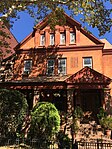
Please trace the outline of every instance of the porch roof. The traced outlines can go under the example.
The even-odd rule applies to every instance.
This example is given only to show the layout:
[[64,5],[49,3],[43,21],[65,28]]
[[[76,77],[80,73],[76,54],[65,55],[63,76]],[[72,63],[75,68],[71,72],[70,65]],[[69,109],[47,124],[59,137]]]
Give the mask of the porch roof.
[[111,80],[109,77],[107,77],[100,73],[88,67],[85,67],[76,73],[72,75],[68,75],[46,76],[40,76],[33,78],[24,78],[21,80],[15,80],[4,82],[0,82],[0,85],[3,86],[11,87],[15,86],[15,89],[18,85],[21,89],[22,86],[28,86],[32,87],[37,86],[35,87],[56,88],[69,88],[69,85],[72,85],[73,88],[103,88],[110,84]]
[[81,84],[84,83],[92,84],[90,83],[97,84],[110,84],[111,80],[110,78],[92,69],[88,67],[85,67],[76,73],[72,75],[68,78],[67,78],[65,82],[69,84],[70,82],[70,84],[73,83],[71,84],[78,83],[79,84],[80,82]]

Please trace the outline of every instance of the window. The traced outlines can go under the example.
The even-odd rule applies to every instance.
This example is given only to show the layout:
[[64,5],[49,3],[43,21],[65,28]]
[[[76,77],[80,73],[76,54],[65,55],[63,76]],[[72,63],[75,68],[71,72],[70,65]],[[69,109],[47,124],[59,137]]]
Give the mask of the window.
[[60,36],[60,44],[65,44],[65,33],[61,33]]
[[32,60],[25,60],[24,63],[24,71],[25,73],[29,73],[31,70],[32,64]]
[[66,74],[66,59],[64,58],[60,59],[58,59],[58,74]]
[[50,34],[50,45],[54,45],[54,34]]
[[45,34],[41,35],[40,44],[42,46],[46,45],[45,44],[45,35],[43,35]]
[[74,44],[75,42],[75,33],[71,32],[73,33],[70,33],[70,44]]
[[55,63],[54,59],[49,59],[47,62],[47,74],[49,75],[53,75],[54,73],[54,65]]
[[88,67],[92,68],[92,57],[84,57],[83,60],[83,67],[89,66]]

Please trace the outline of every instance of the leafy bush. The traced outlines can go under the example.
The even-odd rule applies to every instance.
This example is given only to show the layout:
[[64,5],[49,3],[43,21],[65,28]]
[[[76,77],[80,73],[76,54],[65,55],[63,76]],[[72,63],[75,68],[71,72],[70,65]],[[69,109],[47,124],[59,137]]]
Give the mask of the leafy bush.
[[67,134],[66,134],[62,131],[60,131],[57,136],[58,141],[58,145],[59,149],[70,149],[71,147],[71,143],[70,139]]
[[10,136],[11,137],[15,136],[18,131],[19,134],[22,127],[23,121],[23,120],[26,114],[28,106],[27,103],[26,99],[25,99],[23,94],[16,90],[10,90],[4,89],[0,89],[0,131],[1,137],[6,137]]
[[110,116],[105,117],[101,118],[99,122],[100,122],[100,123],[105,129],[109,129],[112,130],[112,117]]
[[99,114],[98,112],[97,116],[99,120],[105,117],[107,117],[107,114],[103,107],[100,107]]
[[83,116],[83,111],[81,107],[77,106],[74,111],[74,117],[78,119],[82,118]]
[[50,141],[55,134],[59,132],[60,128],[60,117],[58,111],[55,106],[51,103],[45,102],[39,102],[41,103],[37,103],[37,104],[34,108],[31,113],[31,125],[28,135],[31,138],[39,139],[39,140],[44,142],[45,141]]

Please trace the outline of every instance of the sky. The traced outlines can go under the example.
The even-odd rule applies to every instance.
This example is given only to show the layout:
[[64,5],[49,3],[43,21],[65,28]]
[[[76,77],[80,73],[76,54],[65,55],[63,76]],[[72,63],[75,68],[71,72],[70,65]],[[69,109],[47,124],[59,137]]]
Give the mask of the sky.
[[[13,29],[12,27],[11,31],[17,40],[19,42],[20,42],[26,37],[33,31],[33,28],[35,23],[35,19],[30,17],[27,13],[23,12],[18,13],[20,14],[20,19],[14,22]],[[100,36],[98,35],[99,33],[96,27],[95,29],[89,27],[89,28],[87,27],[90,32],[96,37],[99,39],[105,39],[103,38],[107,39],[112,45],[112,29],[111,27],[111,32],[109,33],[107,33],[103,36],[98,37]],[[76,20],[80,22],[80,19],[79,18],[75,18]]]

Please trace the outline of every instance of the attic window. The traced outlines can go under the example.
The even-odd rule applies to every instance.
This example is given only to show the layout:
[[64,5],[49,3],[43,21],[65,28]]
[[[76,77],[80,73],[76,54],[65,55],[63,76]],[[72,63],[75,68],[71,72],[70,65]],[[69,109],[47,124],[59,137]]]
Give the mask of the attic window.
[[60,44],[65,44],[65,33],[61,33],[60,36]]
[[75,34],[76,33],[72,32],[70,34],[70,44],[74,44],[75,42]]
[[54,45],[54,34],[50,34],[50,45]]
[[45,34],[42,34],[40,40],[40,45],[43,46],[45,45]]

